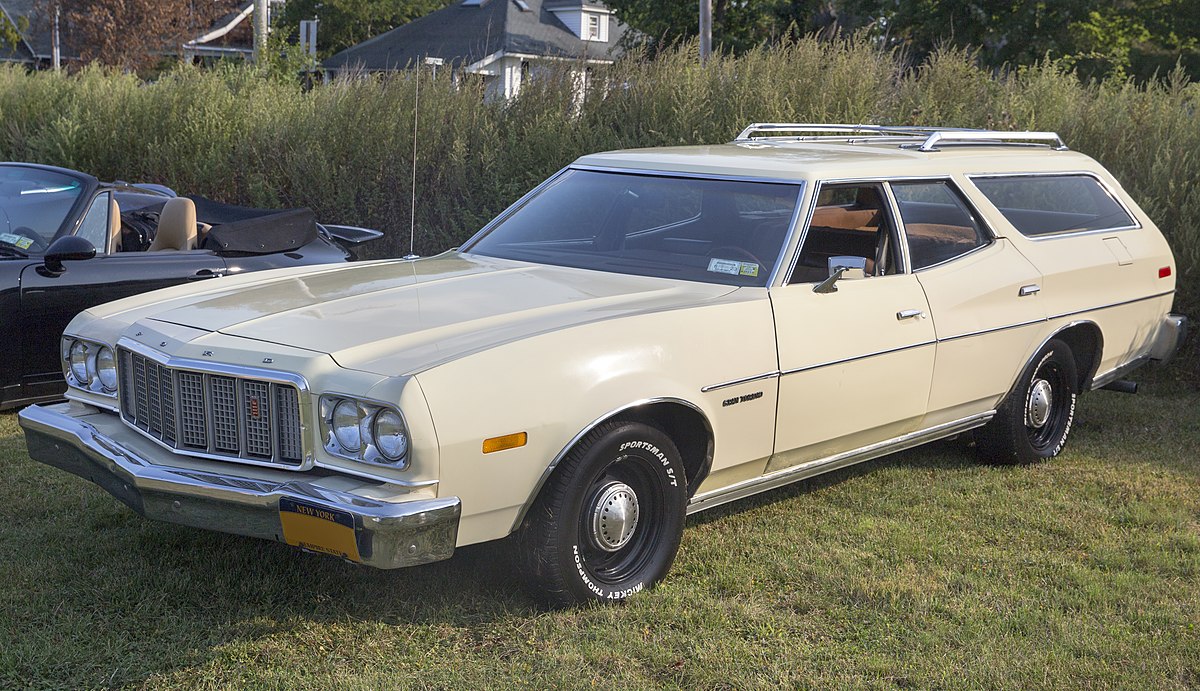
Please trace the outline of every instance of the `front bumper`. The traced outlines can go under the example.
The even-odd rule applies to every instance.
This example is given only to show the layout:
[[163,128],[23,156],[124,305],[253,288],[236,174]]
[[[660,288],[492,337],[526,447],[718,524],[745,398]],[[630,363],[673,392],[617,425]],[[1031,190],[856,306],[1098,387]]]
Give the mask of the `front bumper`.
[[48,406],[30,406],[20,411],[19,418],[31,458],[90,480],[145,517],[184,525],[285,542],[279,501],[304,504],[351,517],[359,562],[384,569],[416,565],[449,558],[455,550],[461,507],[458,497],[424,498],[389,503],[349,490],[336,489],[296,477],[253,478],[206,470],[157,465],[133,447],[137,440],[124,445],[115,439],[121,431],[137,437],[115,417],[74,402]]

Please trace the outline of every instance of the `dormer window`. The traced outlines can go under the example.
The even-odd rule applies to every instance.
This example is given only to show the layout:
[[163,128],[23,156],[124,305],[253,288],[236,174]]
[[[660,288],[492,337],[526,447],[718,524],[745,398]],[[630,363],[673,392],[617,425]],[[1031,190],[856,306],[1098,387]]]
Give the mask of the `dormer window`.
[[609,39],[610,25],[613,19],[611,10],[597,0],[545,0],[545,8],[556,16],[562,27],[570,31],[581,40],[607,43]]

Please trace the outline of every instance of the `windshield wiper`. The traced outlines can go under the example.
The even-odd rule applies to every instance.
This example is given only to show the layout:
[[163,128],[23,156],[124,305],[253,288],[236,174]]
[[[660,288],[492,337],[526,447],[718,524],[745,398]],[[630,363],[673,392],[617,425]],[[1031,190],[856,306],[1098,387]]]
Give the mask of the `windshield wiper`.
[[0,244],[0,255],[23,257],[29,257],[28,253],[14,247],[8,246],[4,244]]

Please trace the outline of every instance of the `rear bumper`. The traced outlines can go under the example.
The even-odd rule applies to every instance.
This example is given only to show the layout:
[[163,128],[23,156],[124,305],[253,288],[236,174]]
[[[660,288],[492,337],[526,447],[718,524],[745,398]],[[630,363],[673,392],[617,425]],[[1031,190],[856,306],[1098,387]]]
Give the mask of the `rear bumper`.
[[1188,320],[1186,316],[1177,314],[1168,314],[1163,319],[1150,352],[1150,358],[1157,361],[1167,362],[1172,359],[1186,338],[1188,329]]
[[414,499],[410,501],[386,502],[349,490],[336,490],[299,477],[261,479],[209,471],[156,465],[143,454],[116,439],[124,426],[115,416],[103,414],[81,404],[68,403],[49,406],[31,406],[20,411],[19,420],[25,432],[29,454],[35,460],[66,471],[93,482],[147,518],[218,531],[285,542],[280,512],[280,500],[299,503],[351,516],[360,562],[378,568],[400,568],[445,559],[454,553],[461,510],[458,497]]

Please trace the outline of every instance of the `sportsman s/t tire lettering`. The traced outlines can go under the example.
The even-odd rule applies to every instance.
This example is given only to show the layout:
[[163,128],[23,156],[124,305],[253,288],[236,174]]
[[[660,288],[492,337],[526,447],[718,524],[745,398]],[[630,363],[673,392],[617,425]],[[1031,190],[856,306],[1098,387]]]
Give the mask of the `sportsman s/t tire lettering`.
[[680,454],[672,440],[659,429],[639,423],[619,420],[601,424],[570,451],[547,483],[523,524],[517,538],[519,562],[533,594],[552,606],[623,600],[654,585],[665,576],[677,554],[685,518],[687,483]]
[[984,461],[1001,464],[1026,464],[1056,457],[1064,448],[1073,423],[1078,390],[1078,369],[1071,349],[1062,341],[1053,338],[1036,355],[1023,372],[1015,387],[997,410],[996,416],[976,433],[977,452]]

